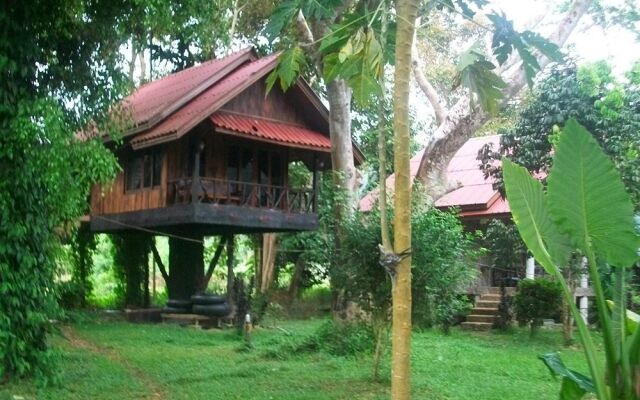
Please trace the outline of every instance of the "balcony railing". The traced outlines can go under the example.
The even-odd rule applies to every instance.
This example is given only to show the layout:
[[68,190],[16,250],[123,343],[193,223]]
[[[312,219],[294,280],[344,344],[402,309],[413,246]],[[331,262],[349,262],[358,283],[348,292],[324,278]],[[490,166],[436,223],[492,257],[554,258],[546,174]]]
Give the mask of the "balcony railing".
[[268,209],[275,209],[293,213],[315,213],[317,206],[317,193],[312,189],[296,189],[288,187],[227,180],[207,177],[200,177],[194,188],[192,178],[185,178],[169,181],[167,186],[168,192],[167,200],[169,205],[180,204],[189,204],[194,202]]

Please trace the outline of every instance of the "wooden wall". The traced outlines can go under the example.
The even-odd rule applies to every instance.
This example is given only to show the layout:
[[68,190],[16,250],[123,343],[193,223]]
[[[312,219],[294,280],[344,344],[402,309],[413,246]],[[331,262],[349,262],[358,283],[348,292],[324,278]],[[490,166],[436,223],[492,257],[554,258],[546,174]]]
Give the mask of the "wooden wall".
[[162,207],[165,205],[166,193],[166,180],[167,172],[166,163],[167,157],[163,157],[163,164],[161,176],[161,185],[158,187],[141,189],[133,191],[125,191],[125,183],[124,164],[128,154],[124,153],[118,157],[119,164],[123,170],[119,172],[113,183],[109,186],[104,186],[97,185],[92,189],[91,200],[91,214],[102,214],[117,213]]
[[222,111],[228,111],[248,115],[252,115],[298,125],[313,129],[305,120],[301,110],[297,110],[297,105],[292,103],[282,91],[278,85],[275,85],[269,94],[265,99],[266,87],[264,80],[260,80],[252,85],[222,107]]

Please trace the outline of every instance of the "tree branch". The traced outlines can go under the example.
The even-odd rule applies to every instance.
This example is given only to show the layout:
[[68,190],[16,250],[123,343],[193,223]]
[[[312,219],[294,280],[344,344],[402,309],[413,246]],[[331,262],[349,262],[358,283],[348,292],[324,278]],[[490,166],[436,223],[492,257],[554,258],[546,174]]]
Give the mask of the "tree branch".
[[205,290],[210,280],[224,248],[227,240],[227,236],[223,236],[217,246],[216,251],[209,264],[203,280],[200,285],[200,290]]
[[[446,191],[446,167],[455,153],[483,124],[489,120],[489,115],[478,107],[469,108],[468,99],[461,99],[451,110],[443,122],[434,133],[434,138],[425,149],[418,171],[417,176],[425,185],[429,194],[435,199]],[[587,11],[593,0],[576,0],[558,25],[558,29],[549,37],[550,41],[561,47],[565,44],[580,19]],[[526,84],[526,79],[524,73],[520,67],[511,77],[507,79],[508,85],[504,92],[504,98],[501,108],[505,105],[519,93]],[[550,62],[548,58],[544,57],[538,62],[543,69]]]
[[305,46],[309,49],[310,57],[317,72],[318,76],[322,76],[322,66],[319,53],[317,44],[313,33],[301,9],[296,16],[296,26]]
[[163,263],[157,249],[155,242],[155,240],[153,240],[151,245],[151,249],[153,254],[154,259],[159,268],[161,274],[166,283],[169,281],[169,276]]
[[412,55],[411,66],[414,76],[416,82],[429,101],[434,111],[437,125],[441,125],[447,115],[447,111],[441,102],[437,92],[426,77],[423,72],[424,67],[420,61],[418,56],[417,39],[417,29],[420,24],[420,17],[416,21],[416,29],[414,32],[414,38],[412,48]]

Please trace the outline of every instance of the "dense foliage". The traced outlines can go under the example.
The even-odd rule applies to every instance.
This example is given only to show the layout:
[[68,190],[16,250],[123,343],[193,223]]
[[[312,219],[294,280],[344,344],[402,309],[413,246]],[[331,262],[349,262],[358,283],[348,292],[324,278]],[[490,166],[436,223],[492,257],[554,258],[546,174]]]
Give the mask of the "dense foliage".
[[86,211],[89,188],[95,181],[107,181],[116,172],[115,159],[96,141],[80,143],[73,134],[90,115],[102,127],[101,111],[115,99],[124,81],[117,71],[119,57],[117,51],[123,39],[112,31],[120,27],[123,4],[97,1],[59,1],[47,2],[25,1],[12,3],[0,9],[0,22],[4,32],[0,44],[0,231],[0,376],[25,376],[50,371],[46,340],[48,322],[57,312],[53,282],[56,275],[54,256],[61,235],[69,235],[73,222]]
[[47,370],[46,336],[48,321],[58,313],[55,294],[52,290],[56,272],[54,256],[61,235],[66,235],[71,223],[86,211],[86,200],[91,184],[97,180],[106,180],[115,174],[115,165],[111,155],[97,143],[80,143],[75,140],[60,108],[49,102],[37,101],[31,103],[23,102],[20,111],[9,121],[4,120],[5,125],[0,139],[0,209],[2,214],[0,229],[0,313],[0,375],[19,376],[34,374]]
[[412,320],[415,327],[441,326],[446,333],[456,317],[467,312],[471,305],[464,292],[476,277],[477,270],[475,264],[476,252],[473,246],[473,237],[465,233],[462,225],[455,214],[440,211],[434,208],[416,206],[412,214],[412,233],[413,281],[412,285],[413,311]]
[[122,301],[124,306],[139,306],[148,305],[149,301],[148,278],[149,265],[148,267],[149,255],[153,237],[145,233],[137,232],[129,232],[129,233],[118,235],[112,235],[111,239],[113,244],[115,275],[118,281],[118,283],[115,289],[118,298]]
[[513,300],[514,310],[518,323],[522,326],[529,326],[532,336],[543,323],[543,319],[556,317],[559,313],[562,302],[562,294],[560,286],[557,282],[544,278],[534,280],[526,279],[519,282]]
[[[413,268],[412,296],[414,305],[412,312],[413,326],[425,328],[440,325],[446,332],[454,322],[456,317],[469,309],[470,303],[464,295],[460,295],[473,280],[476,275],[472,237],[463,232],[463,228],[456,216],[430,207],[414,204],[412,215]],[[345,226],[345,248],[350,250],[343,252],[336,273],[341,275],[339,281],[344,283],[350,298],[358,302],[364,310],[388,316],[388,309],[391,305],[390,290],[391,283],[387,271],[379,265],[379,213],[375,211],[367,214],[359,214]]]
[[498,178],[498,186],[502,187],[501,168],[493,162],[505,156],[525,167],[531,172],[545,174],[549,171],[552,157],[551,148],[556,139],[558,126],[562,126],[569,118],[574,118],[591,132],[620,172],[626,188],[631,195],[636,208],[640,207],[640,78],[637,65],[628,74],[624,83],[618,82],[612,74],[609,66],[605,62],[579,67],[570,62],[566,64],[554,64],[535,88],[531,98],[526,101],[515,127],[501,131],[500,150],[487,146],[480,151],[479,156],[486,176],[490,175]]

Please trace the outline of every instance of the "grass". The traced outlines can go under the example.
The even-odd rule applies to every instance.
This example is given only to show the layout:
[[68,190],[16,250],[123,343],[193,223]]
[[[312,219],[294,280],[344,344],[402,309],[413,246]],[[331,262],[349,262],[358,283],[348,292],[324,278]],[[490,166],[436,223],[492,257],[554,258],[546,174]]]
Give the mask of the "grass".
[[[65,331],[67,338],[57,336],[52,338],[52,345],[60,354],[59,384],[41,389],[29,381],[0,385],[0,399],[167,399],[387,399],[389,395],[389,381],[375,382],[371,380],[371,356],[338,357],[323,353],[291,353],[287,344],[300,343],[320,326],[323,320],[287,321],[279,323],[280,329],[257,329],[253,336],[253,350],[243,350],[242,342],[233,330],[203,331],[169,325],[137,325],[95,318],[77,323]],[[511,334],[486,334],[454,330],[449,337],[437,331],[415,333],[413,339],[412,368],[413,397],[435,399],[540,399],[557,398],[558,384],[535,357],[542,353],[561,349],[565,363],[585,373],[586,367],[579,349],[563,349],[560,331],[541,331],[538,337],[530,339],[526,331],[517,330]],[[382,370],[383,376],[390,376],[388,355]]]

